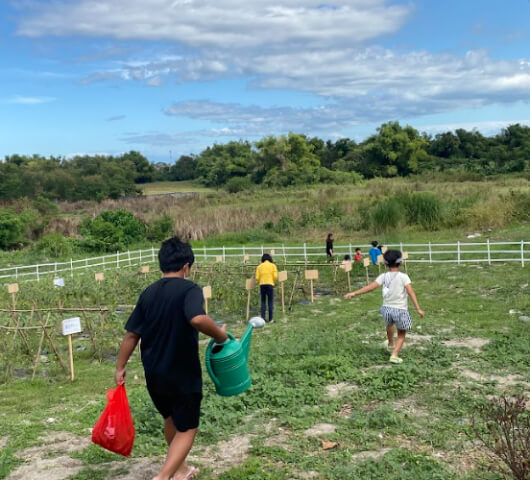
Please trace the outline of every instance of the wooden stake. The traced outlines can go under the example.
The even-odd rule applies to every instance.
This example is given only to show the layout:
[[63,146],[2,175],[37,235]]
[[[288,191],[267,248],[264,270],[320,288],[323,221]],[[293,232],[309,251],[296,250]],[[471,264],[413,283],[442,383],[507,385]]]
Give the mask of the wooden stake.
[[250,278],[246,280],[246,288],[248,293],[247,298],[246,319],[248,323],[248,321],[250,317],[250,311],[251,293],[252,289],[256,286],[256,279],[254,278]]
[[365,268],[366,273],[366,277],[367,285],[369,282],[369,273],[370,259],[366,258],[363,260],[363,264]]
[[38,349],[35,358],[32,375],[31,380],[33,381],[36,374],[36,373],[40,359],[40,355],[42,350],[42,346],[44,339],[45,336],[44,331],[46,328],[48,324],[50,317],[51,313],[48,313],[45,324],[44,324],[39,343]]
[[405,269],[405,272],[408,273],[407,268],[407,263],[406,261],[408,258],[409,257],[408,252],[402,252],[402,256]]
[[212,296],[212,290],[210,285],[203,287],[203,295],[205,302],[205,311],[207,315],[208,313],[208,298],[209,300]]
[[68,343],[69,355],[70,365],[71,381],[74,381],[74,369],[73,356],[72,339],[72,335],[68,335]]
[[278,272],[278,280],[280,284],[281,292],[282,309],[282,313],[285,313],[285,298],[284,283],[287,279],[287,271],[282,271]]
[[306,280],[310,280],[310,281],[311,303],[314,303],[314,288],[313,281],[318,279],[318,274],[319,274],[318,270],[306,270],[305,272],[305,276]]

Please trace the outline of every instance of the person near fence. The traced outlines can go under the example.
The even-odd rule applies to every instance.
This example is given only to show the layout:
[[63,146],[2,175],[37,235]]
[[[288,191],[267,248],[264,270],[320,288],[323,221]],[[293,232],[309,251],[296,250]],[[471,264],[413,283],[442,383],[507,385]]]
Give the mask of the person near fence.
[[[403,361],[399,354],[405,340],[406,334],[412,327],[412,320],[408,310],[407,298],[410,298],[419,315],[423,318],[424,314],[420,307],[413,289],[408,275],[400,272],[400,266],[403,261],[401,252],[397,250],[388,250],[384,255],[384,261],[389,270],[378,276],[375,281],[360,289],[345,295],[344,298],[348,299],[371,291],[382,286],[383,304],[380,309],[382,315],[386,325],[387,340],[385,342],[385,347],[392,352],[389,361],[396,364],[402,363]],[[397,339],[394,339],[394,324],[397,329]]]
[[369,251],[369,255],[373,264],[376,265],[378,256],[381,254],[381,250],[378,247],[378,241],[373,241],[371,242],[371,246],[372,246]]
[[164,419],[164,433],[168,448],[167,457],[159,473],[153,480],[189,480],[197,475],[198,469],[187,465],[186,459],[197,435],[202,395],[202,383],[198,344],[198,331],[206,334],[221,343],[227,340],[226,326],[220,327],[204,312],[202,288],[188,279],[194,256],[191,246],[175,237],[163,242],[158,255],[159,263],[163,277],[146,288],[141,294],[132,313],[125,326],[126,331],[116,362],[115,380],[118,385],[126,380],[126,364],[141,338],[141,354],[148,391],[155,406]]
[[352,264],[351,257],[349,254],[347,254],[344,256],[344,260],[341,262],[340,267],[341,269],[345,269],[346,267],[346,265],[350,264],[350,265]]
[[363,258],[362,251],[361,253],[361,248],[357,247],[355,250],[354,258],[354,262],[361,262]]
[[328,260],[332,259],[334,255],[333,250],[333,246],[334,238],[332,233],[328,233],[326,240],[326,253]]
[[255,277],[260,287],[261,305],[261,316],[264,320],[266,317],[266,308],[268,303],[268,315],[269,317],[268,322],[273,324],[274,320],[273,318],[274,304],[274,286],[276,282],[278,273],[277,269],[270,254],[266,253],[262,255],[261,263],[257,268]]

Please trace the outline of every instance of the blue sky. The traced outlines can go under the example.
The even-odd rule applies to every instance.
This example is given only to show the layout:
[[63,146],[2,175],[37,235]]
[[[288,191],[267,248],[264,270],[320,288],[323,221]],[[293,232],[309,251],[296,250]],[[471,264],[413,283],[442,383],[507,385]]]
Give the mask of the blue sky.
[[0,157],[13,153],[69,156],[78,153],[121,153],[132,149],[140,151],[153,161],[175,160],[180,154],[199,153],[205,146],[240,139],[255,140],[269,134],[278,135],[291,131],[333,140],[345,136],[361,141],[385,121],[396,120],[432,134],[461,127],[493,134],[509,123],[530,123],[530,0],[419,0],[403,1],[381,0],[284,0],[276,3],[270,0],[67,0],[5,0],[0,3],[0,88]]

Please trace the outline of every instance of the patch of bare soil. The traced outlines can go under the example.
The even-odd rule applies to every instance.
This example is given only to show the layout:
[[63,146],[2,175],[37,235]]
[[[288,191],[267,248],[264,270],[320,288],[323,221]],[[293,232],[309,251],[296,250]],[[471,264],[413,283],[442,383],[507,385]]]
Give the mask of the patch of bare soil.
[[339,412],[339,416],[343,417],[344,418],[348,418],[351,416],[353,409],[353,407],[349,404],[344,404]]
[[320,423],[322,424],[316,424],[312,427],[304,432],[304,435],[308,437],[314,437],[322,435],[334,433],[336,429],[336,426],[332,424]]
[[509,387],[513,386],[520,385],[530,388],[530,383],[526,382],[522,376],[514,374],[498,375],[484,375],[469,369],[464,368],[460,368],[461,375],[474,381],[482,383],[487,382],[496,382],[501,388],[505,387]]
[[82,461],[71,458],[69,454],[75,451],[80,451],[87,447],[91,441],[86,437],[80,437],[64,432],[60,432],[51,434],[43,438],[40,445],[28,448],[18,453],[17,456],[25,462],[11,473],[7,480],[24,480],[28,479],[51,480],[63,480],[77,473],[82,468]]
[[491,456],[485,449],[485,448],[476,442],[468,441],[457,451],[438,451],[433,453],[433,456],[445,462],[450,469],[460,474],[466,474],[476,469],[481,464],[487,463],[491,460]]
[[412,417],[420,417],[424,418],[429,417],[430,413],[427,409],[417,405],[414,397],[408,397],[402,399],[396,400],[393,404],[397,412],[405,413]]
[[361,462],[370,459],[376,459],[381,457],[390,451],[391,451],[391,448],[383,448],[379,450],[367,451],[365,451],[356,453],[351,456],[352,460],[356,461],[357,462]]
[[347,382],[341,382],[337,384],[331,384],[326,386],[327,396],[330,398],[340,398],[343,394],[351,392],[356,390],[359,388],[355,385],[346,383]]
[[280,447],[286,450],[290,450],[289,443],[290,433],[288,429],[277,425],[277,419],[272,419],[269,423],[264,426],[267,438],[264,444],[269,447],[274,447],[272,446]]
[[9,439],[9,437],[0,437],[0,448],[4,448],[7,444]]
[[420,343],[429,342],[434,338],[430,335],[424,334],[426,335],[410,333],[406,335],[405,345],[412,345]]
[[233,467],[244,463],[248,457],[248,453],[250,449],[252,436],[249,434],[232,436],[229,440],[219,442],[199,452],[193,453],[188,457],[191,464],[211,468],[215,474],[220,473]]
[[126,464],[122,462],[116,462],[116,466],[118,466],[127,468],[128,472],[125,474],[117,476],[112,476],[112,480],[150,480],[159,473],[165,459],[164,457],[157,457],[153,458],[143,458],[131,461]]
[[476,353],[480,353],[482,347],[483,347],[491,341],[488,339],[469,337],[469,338],[458,339],[443,341],[442,343],[446,346],[451,347],[464,348],[468,348],[472,350]]

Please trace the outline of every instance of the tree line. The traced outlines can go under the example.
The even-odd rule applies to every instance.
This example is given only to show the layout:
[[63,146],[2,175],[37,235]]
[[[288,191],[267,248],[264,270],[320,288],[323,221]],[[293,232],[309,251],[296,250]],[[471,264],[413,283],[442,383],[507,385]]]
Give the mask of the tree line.
[[255,142],[236,141],[210,146],[197,155],[183,155],[174,164],[152,163],[140,153],[132,151],[119,156],[85,155],[71,158],[13,155],[7,156],[0,164],[0,200],[23,198],[44,198],[56,200],[98,200],[141,194],[137,184],[158,181],[195,180],[209,187],[223,187],[233,192],[258,186],[277,187],[323,183],[354,183],[364,178],[401,176],[442,171],[488,175],[530,171],[530,127],[518,124],[510,125],[495,136],[487,137],[478,132],[463,129],[432,135],[422,133],[410,126],[402,126],[397,122],[389,122],[381,125],[373,135],[358,143],[348,137],[333,141],[292,133],[286,135],[265,137]]

